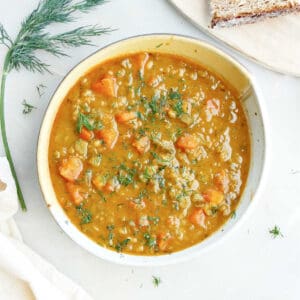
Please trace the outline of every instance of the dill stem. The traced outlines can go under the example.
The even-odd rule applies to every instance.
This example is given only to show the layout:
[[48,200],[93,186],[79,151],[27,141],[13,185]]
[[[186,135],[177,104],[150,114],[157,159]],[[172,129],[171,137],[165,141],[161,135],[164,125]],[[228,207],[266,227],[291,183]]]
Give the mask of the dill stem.
[[5,88],[7,75],[9,71],[9,68],[10,50],[6,55],[4,63],[1,77],[0,98],[0,123],[2,140],[4,147],[6,156],[9,163],[13,178],[14,178],[15,183],[18,197],[20,205],[23,211],[27,210],[24,198],[21,189],[17,176],[14,165],[7,139],[4,112],[4,102]]

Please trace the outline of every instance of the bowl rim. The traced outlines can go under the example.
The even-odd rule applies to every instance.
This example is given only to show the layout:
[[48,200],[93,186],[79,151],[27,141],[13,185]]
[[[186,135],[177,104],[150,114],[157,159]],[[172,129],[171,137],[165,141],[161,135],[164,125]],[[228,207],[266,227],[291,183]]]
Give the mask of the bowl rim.
[[[230,54],[209,42],[203,40],[192,36],[180,34],[166,33],[150,33],[145,34],[130,36],[113,42],[99,48],[75,64],[62,78],[53,92],[42,117],[42,122],[39,131],[38,136],[36,158],[39,184],[45,204],[58,226],[63,230],[67,237],[89,253],[104,260],[121,265],[134,266],[164,266],[187,261],[197,257],[218,245],[240,228],[255,208],[258,202],[257,200],[261,195],[263,190],[266,185],[270,160],[270,149],[269,120],[263,94],[255,78],[248,68],[237,59]],[[120,43],[136,39],[141,39],[146,37],[151,38],[180,39],[185,40],[206,48],[221,56],[235,66],[247,77],[257,99],[258,113],[261,117],[262,123],[261,129],[264,137],[263,152],[263,157],[261,163],[261,170],[257,187],[252,194],[250,202],[243,214],[236,220],[234,225],[230,229],[225,231],[218,239],[198,250],[185,256],[178,257],[176,254],[181,254],[191,247],[180,250],[169,255],[147,256],[117,253],[100,245],[96,246],[108,251],[106,255],[101,255],[86,246],[80,239],[80,234],[84,235],[95,244],[97,244],[77,228],[74,234],[67,228],[68,224],[59,220],[52,206],[47,205],[47,194],[41,174],[40,158],[43,151],[41,145],[41,136],[45,130],[45,121],[52,101],[62,84],[73,71],[88,59],[100,52],[110,47]],[[63,212],[63,208],[59,204],[56,197],[58,206]],[[222,229],[222,225],[211,237]],[[86,71],[93,68],[91,65]],[[194,247],[202,243],[197,243]],[[147,259],[144,262],[142,258]]]

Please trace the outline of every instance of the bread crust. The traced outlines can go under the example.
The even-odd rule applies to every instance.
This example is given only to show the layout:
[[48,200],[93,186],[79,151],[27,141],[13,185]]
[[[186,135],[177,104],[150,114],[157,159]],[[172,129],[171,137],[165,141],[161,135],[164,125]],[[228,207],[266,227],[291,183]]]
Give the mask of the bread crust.
[[289,2],[286,7],[279,6],[275,6],[270,9],[258,10],[250,12],[242,13],[237,14],[239,15],[233,16],[224,17],[218,16],[218,12],[214,12],[212,16],[211,25],[212,28],[217,27],[226,27],[252,23],[268,18],[272,18],[289,14],[294,13],[300,12],[300,4],[293,5]]

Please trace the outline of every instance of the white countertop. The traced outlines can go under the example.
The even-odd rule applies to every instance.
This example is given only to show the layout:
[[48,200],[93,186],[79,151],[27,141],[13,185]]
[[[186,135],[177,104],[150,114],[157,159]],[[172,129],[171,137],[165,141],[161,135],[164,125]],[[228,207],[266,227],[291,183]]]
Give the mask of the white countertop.
[[[98,23],[119,29],[110,34],[99,38],[95,43],[100,47],[128,36],[161,32],[185,34],[211,42],[239,60],[256,76],[263,92],[269,117],[271,137],[271,165],[267,186],[255,210],[249,219],[225,241],[193,261],[170,266],[150,268],[125,267],[108,263],[87,253],[67,237],[53,220],[43,200],[38,183],[36,164],[36,148],[39,129],[50,97],[63,75],[88,54],[94,52],[96,48],[86,47],[70,51],[72,58],[57,59],[45,55],[46,60],[52,67],[53,75],[32,74],[25,71],[11,73],[8,78],[6,98],[6,116],[8,137],[16,167],[28,208],[26,213],[19,212],[16,219],[27,244],[63,272],[85,288],[96,299],[220,299],[241,300],[254,299],[265,300],[300,299],[300,129],[300,79],[277,74],[260,67],[207,37],[186,21],[164,0],[112,0],[78,22],[79,24]],[[17,31],[21,20],[34,8],[38,0],[11,0],[0,2],[0,20],[12,35]],[[39,108],[28,115],[23,115],[21,101],[26,100]],[[280,227],[284,238],[272,239],[268,230],[276,224]],[[44,96],[40,100],[35,87],[41,83],[47,86]],[[152,274],[161,277],[162,283],[157,289],[152,285]],[[4,48],[0,48],[0,61],[3,62]],[[0,155],[4,154],[2,145],[0,145]]]

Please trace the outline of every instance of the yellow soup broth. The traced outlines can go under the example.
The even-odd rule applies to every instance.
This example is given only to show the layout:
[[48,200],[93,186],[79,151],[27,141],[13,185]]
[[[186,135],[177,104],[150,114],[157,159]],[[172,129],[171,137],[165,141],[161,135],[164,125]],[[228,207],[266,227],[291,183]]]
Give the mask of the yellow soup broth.
[[89,237],[102,246],[115,251],[138,255],[159,255],[178,251],[199,243],[218,229],[234,214],[246,181],[249,168],[250,152],[249,130],[243,109],[232,88],[212,73],[181,57],[157,53],[140,53],[107,61],[97,66],[78,81],[61,104],[52,129],[49,150],[49,164],[52,181],[58,200],[72,222]]

